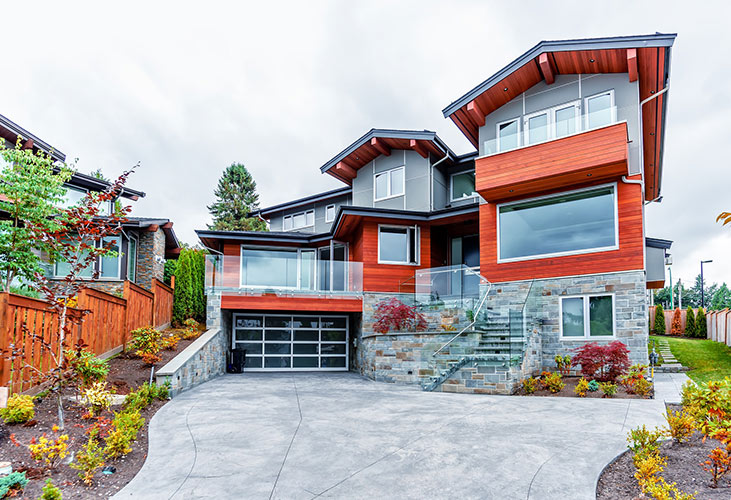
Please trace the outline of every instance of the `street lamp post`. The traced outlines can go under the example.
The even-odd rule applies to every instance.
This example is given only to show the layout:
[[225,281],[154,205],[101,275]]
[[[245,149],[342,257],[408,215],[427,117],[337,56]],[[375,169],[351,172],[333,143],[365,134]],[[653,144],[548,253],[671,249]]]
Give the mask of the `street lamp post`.
[[706,261],[701,260],[700,262],[701,272],[700,274],[701,278],[701,308],[705,309],[704,298],[704,287],[703,268],[703,264],[706,263],[710,263],[714,261],[710,260],[704,260]]

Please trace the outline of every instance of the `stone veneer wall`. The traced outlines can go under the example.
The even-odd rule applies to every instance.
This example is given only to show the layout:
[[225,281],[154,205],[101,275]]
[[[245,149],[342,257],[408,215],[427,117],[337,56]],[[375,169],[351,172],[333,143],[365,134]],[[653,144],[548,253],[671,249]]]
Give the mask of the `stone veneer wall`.
[[121,297],[123,296],[124,290],[124,281],[116,280],[104,281],[106,280],[99,280],[95,281],[89,281],[87,284],[88,288],[91,288]]
[[210,329],[203,334],[171,360],[156,373],[156,381],[158,385],[169,381],[171,385],[171,397],[179,393],[225,373],[228,349],[228,337],[223,329]]
[[152,280],[157,279],[160,281],[164,281],[165,234],[161,228],[154,232],[142,231],[139,232],[139,240],[137,262],[137,268],[136,283],[141,286],[149,290],[152,290]]

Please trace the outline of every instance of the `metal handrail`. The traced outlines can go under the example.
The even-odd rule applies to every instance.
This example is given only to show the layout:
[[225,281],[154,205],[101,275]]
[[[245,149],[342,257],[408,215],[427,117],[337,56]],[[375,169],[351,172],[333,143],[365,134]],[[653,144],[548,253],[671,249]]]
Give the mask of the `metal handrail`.
[[466,331],[473,327],[476,322],[478,317],[491,290],[492,284],[484,277],[470,268],[465,266],[466,267],[455,270],[451,270],[451,272],[462,271],[465,269],[488,284],[487,290],[483,296],[473,314],[472,322],[466,326],[432,354],[432,357],[434,357],[447,347],[455,340],[459,337]]

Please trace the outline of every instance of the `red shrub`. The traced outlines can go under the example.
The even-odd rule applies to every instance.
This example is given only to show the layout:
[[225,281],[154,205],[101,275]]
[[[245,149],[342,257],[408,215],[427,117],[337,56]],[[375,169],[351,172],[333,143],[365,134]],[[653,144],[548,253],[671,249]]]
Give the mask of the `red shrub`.
[[676,308],[673,315],[672,319],[671,328],[671,335],[682,335],[682,328],[681,313],[679,308]]
[[390,331],[422,331],[427,329],[427,323],[423,316],[417,312],[415,307],[406,305],[396,298],[394,297],[382,301],[377,304],[374,316],[375,321],[373,327],[374,332],[385,334]]
[[599,381],[615,381],[618,377],[626,372],[630,365],[628,355],[629,351],[625,345],[619,341],[614,341],[606,345],[600,345],[594,342],[588,343],[581,347],[576,349],[577,353],[572,360],[572,366],[581,365],[581,371],[583,376],[588,379],[595,379]]

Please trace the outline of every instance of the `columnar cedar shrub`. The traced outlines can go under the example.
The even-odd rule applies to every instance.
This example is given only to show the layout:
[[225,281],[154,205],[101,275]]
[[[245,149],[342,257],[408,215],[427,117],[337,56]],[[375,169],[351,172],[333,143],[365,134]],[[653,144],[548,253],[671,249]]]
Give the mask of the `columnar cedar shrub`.
[[666,328],[664,312],[662,305],[658,304],[655,308],[655,320],[653,330],[654,333],[661,335],[666,333]]
[[417,311],[415,307],[406,305],[395,297],[391,297],[380,302],[376,305],[374,316],[375,321],[372,328],[375,332],[384,334],[390,331],[423,331],[427,329],[427,323],[424,317]]
[[705,311],[703,308],[699,308],[698,313],[696,319],[696,338],[707,338],[707,323]]
[[626,372],[630,365],[627,346],[619,341],[614,341],[606,345],[600,345],[595,342],[588,343],[581,347],[576,349],[577,353],[572,360],[573,366],[580,365],[582,374],[586,379],[595,379],[599,381],[614,381],[621,375]]
[[686,321],[685,336],[690,337],[694,337],[696,334],[696,323],[695,314],[692,307],[688,306],[686,313]]
[[674,310],[671,326],[671,335],[682,335],[682,326],[681,313],[679,307]]
[[173,322],[178,325],[188,318],[193,318],[200,322],[205,322],[205,316],[206,301],[205,292],[205,253],[201,250],[185,248],[181,251],[175,271],[175,281],[173,311]]

